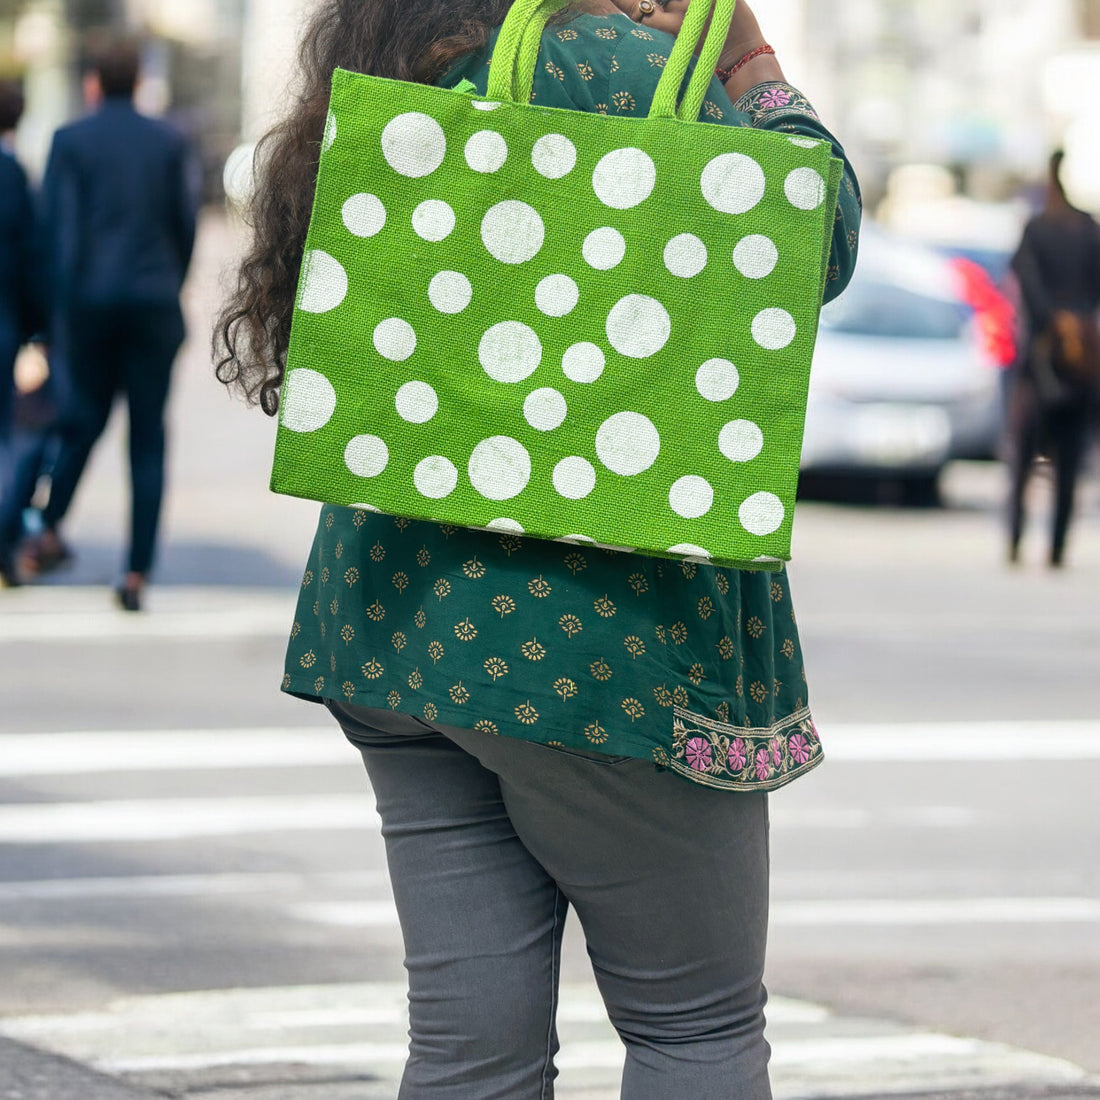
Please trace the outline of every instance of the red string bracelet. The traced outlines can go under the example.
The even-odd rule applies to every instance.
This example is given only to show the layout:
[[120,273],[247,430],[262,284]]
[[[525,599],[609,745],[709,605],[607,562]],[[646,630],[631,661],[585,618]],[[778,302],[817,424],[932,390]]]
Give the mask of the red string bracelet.
[[716,68],[715,74],[723,84],[750,62],[761,56],[775,55],[775,49],[769,45],[762,45],[744,55],[735,65],[728,69]]

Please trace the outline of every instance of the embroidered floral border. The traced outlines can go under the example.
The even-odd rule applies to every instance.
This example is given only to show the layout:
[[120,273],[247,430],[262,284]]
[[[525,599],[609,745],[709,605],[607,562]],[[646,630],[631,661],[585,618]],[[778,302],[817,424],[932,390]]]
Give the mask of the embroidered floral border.
[[742,728],[719,722],[677,707],[674,711],[672,751],[655,749],[656,762],[697,783],[723,790],[773,790],[785,785],[816,767],[823,760],[823,749],[809,710],[805,707],[768,728]]
[[755,86],[739,98],[735,104],[735,109],[750,116],[754,127],[778,117],[793,115],[803,115],[820,122],[819,117],[805,95],[792,86],[779,82],[770,82]]

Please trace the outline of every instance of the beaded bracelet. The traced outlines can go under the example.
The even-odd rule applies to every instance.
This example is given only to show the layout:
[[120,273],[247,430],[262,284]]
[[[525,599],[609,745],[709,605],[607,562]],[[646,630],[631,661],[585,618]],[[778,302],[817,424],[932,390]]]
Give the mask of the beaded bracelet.
[[715,76],[724,84],[735,74],[752,61],[759,57],[767,55],[775,55],[775,49],[769,45],[762,45],[746,54],[729,69],[715,68]]

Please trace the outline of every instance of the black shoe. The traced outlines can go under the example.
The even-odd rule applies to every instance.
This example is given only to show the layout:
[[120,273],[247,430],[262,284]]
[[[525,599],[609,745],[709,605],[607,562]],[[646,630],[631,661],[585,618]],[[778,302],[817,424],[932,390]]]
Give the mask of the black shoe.
[[68,565],[73,561],[74,555],[68,546],[53,531],[47,531],[40,535],[31,537],[24,545],[20,553],[20,564],[27,576],[34,577],[41,576]]
[[16,566],[14,556],[9,553],[0,554],[0,588],[15,588],[22,586],[22,581]]
[[120,608],[125,611],[130,612],[141,612],[141,589],[123,585],[116,588],[115,593],[116,599]]

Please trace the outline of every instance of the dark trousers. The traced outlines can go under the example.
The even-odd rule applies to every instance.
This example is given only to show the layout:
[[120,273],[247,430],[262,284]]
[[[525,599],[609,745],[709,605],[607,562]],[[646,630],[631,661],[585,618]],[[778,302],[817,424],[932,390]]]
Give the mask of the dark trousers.
[[18,485],[19,461],[14,424],[14,365],[19,346],[18,335],[14,324],[8,324],[0,317],[0,558],[7,557],[18,537],[17,516],[21,515],[22,507],[18,502]]
[[768,915],[768,801],[763,792],[733,794],[694,786],[641,760],[554,748],[482,732],[434,725],[412,716],[331,701],[327,704],[364,759],[377,804],[406,952],[411,1042],[399,1100],[551,1100],[558,1046],[555,1022],[562,930],[568,906],[578,914],[605,1007],[627,1050],[621,1096],[636,1100],[770,1100],[763,975]]
[[1013,394],[1011,456],[1011,488],[1009,506],[1010,546],[1014,558],[1017,553],[1026,520],[1024,501],[1027,486],[1036,458],[1045,451],[1052,460],[1055,483],[1055,502],[1050,557],[1052,563],[1059,564],[1063,561],[1067,537],[1073,514],[1077,483],[1088,448],[1092,418],[1091,402],[1085,400],[1064,402],[1050,406],[1044,405],[1034,388],[1022,381]]
[[164,488],[165,446],[164,413],[169,390],[172,365],[183,338],[183,322],[177,303],[132,303],[73,308],[65,325],[65,344],[71,395],[62,415],[60,451],[53,472],[50,498],[44,516],[47,526],[55,527],[66,514],[90,454],[106,426],[116,394],[123,393],[128,403],[129,443],[132,495],[129,571],[144,574],[152,567]]

